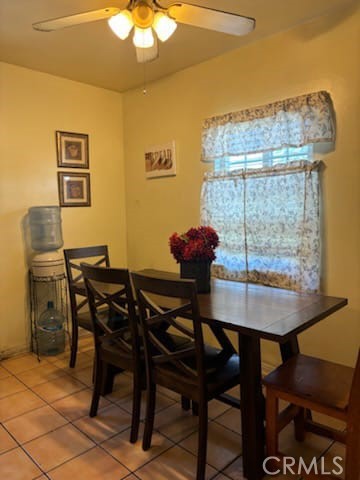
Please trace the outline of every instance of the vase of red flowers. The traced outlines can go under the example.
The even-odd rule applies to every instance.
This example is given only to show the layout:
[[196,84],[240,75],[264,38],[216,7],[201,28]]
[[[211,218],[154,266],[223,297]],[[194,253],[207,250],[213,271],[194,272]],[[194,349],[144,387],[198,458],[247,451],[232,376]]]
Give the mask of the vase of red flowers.
[[210,292],[210,284],[211,262],[216,259],[215,250],[219,243],[219,238],[216,232],[212,227],[206,226],[201,226],[196,228],[190,228],[187,232],[180,235],[175,233],[169,238],[170,250],[177,262],[180,263],[180,274],[181,278],[191,278],[195,279],[198,293],[206,293]]

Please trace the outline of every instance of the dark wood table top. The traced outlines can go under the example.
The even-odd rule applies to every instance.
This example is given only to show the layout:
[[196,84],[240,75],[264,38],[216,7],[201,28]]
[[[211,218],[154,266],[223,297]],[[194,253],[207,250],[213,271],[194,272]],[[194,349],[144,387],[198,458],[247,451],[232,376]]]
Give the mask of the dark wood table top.
[[[320,295],[299,293],[287,290],[254,284],[217,279],[212,279],[211,290],[210,294],[198,294],[201,319],[208,324],[218,324],[224,328],[248,335],[283,343],[341,308],[347,305],[347,299]],[[180,279],[178,274],[151,269],[145,269],[136,273],[159,278]]]

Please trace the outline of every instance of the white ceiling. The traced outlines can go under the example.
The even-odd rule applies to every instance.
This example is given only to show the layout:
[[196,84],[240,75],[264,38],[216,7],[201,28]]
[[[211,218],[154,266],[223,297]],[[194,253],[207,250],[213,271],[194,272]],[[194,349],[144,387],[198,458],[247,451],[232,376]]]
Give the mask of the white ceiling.
[[[74,80],[118,91],[123,91],[143,84],[143,65],[137,65],[135,51],[131,38],[121,41],[111,32],[105,20],[47,33],[32,30],[32,23],[47,19],[113,6],[123,8],[125,0],[0,0],[0,60]],[[178,28],[171,39],[160,45],[160,58],[146,66],[146,81],[152,81],[264,37],[293,27],[337,8],[345,8],[355,0],[190,0],[191,3],[256,18],[257,24],[254,32],[244,37],[237,37],[179,24]],[[159,0],[165,6],[175,2],[175,0]]]

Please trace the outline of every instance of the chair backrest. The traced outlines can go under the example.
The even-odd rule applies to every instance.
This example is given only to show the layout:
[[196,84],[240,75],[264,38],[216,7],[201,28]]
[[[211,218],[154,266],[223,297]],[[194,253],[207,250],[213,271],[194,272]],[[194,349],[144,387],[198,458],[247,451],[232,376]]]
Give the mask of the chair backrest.
[[[154,369],[164,367],[174,368],[182,373],[183,377],[201,384],[205,377],[204,360],[204,346],[202,326],[199,315],[199,310],[195,282],[191,280],[170,280],[151,277],[136,273],[131,273],[136,295],[142,330],[147,371],[147,375],[151,377]],[[166,332],[171,326],[171,333],[178,333],[193,341],[193,343],[186,343],[180,348],[174,348],[169,341],[170,336]],[[184,325],[178,318],[189,319],[189,328]],[[195,358],[195,365],[186,361]]]
[[87,304],[86,298],[78,303],[76,300],[76,294],[79,295],[86,296],[85,286],[83,282],[83,275],[81,270],[80,263],[86,261],[88,263],[98,266],[104,266],[109,267],[110,263],[108,249],[108,245],[101,245],[97,246],[93,246],[67,249],[64,249],[64,256],[69,288],[70,300],[72,306],[72,310],[78,311]]
[[115,345],[122,355],[131,358],[135,361],[139,360],[140,344],[136,312],[129,272],[127,269],[123,269],[95,266],[81,263],[81,268],[85,284],[89,305],[93,327],[93,331],[95,339],[95,348],[99,349],[104,341],[110,341]]

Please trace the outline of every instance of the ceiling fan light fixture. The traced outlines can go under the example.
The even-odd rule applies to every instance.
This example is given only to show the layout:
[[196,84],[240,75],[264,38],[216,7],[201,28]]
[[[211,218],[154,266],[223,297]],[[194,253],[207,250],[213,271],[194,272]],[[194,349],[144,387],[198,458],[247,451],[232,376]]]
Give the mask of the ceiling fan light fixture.
[[130,32],[134,25],[131,14],[128,10],[124,10],[117,14],[113,16],[108,19],[108,23],[113,33],[121,39],[124,40],[129,36]]
[[162,12],[157,12],[154,18],[153,27],[159,39],[164,42],[170,38],[175,31],[177,27],[176,22],[167,15]]
[[134,8],[133,8],[131,13],[133,22],[135,26],[140,27],[138,28],[146,29],[152,26],[154,18],[154,11],[152,7],[144,0],[138,0],[135,4]]
[[151,27],[145,29],[141,28],[135,26],[135,30],[133,40],[134,45],[139,48],[150,48],[154,46],[154,38]]

